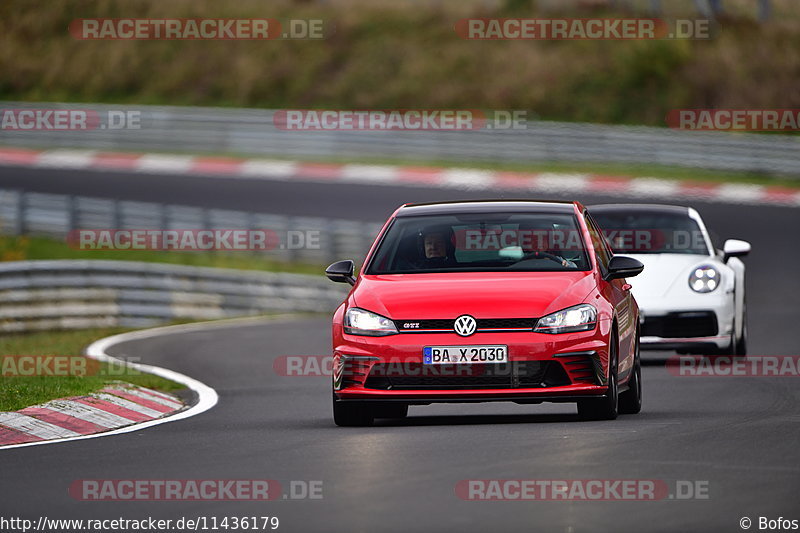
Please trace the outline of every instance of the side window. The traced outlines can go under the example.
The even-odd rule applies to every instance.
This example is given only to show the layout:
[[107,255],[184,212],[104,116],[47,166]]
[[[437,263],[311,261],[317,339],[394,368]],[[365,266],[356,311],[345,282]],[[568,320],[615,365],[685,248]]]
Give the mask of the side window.
[[589,230],[596,256],[601,267],[601,271],[605,274],[607,271],[608,266],[612,253],[605,238],[599,228],[590,216],[584,211],[584,216]]

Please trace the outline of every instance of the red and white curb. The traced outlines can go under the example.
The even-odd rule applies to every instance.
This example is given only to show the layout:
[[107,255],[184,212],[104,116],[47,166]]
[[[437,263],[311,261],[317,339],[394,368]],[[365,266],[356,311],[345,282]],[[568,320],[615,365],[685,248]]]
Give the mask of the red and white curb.
[[[52,401],[17,412],[0,414],[0,425],[5,426],[2,430],[31,435],[31,440],[14,444],[0,445],[0,451],[16,448],[111,436],[135,431],[162,424],[181,420],[198,415],[214,407],[219,400],[215,390],[202,382],[180,373],[160,367],[121,360],[108,355],[107,350],[120,343],[155,337],[223,327],[245,326],[255,322],[281,320],[283,316],[249,317],[167,326],[119,334],[96,341],[86,348],[85,355],[96,360],[113,363],[117,367],[124,365],[139,372],[157,375],[184,385],[194,393],[196,401],[189,407],[170,395],[138,387],[110,384],[103,390],[88,397]],[[99,428],[97,432],[88,432],[88,428]],[[45,409],[47,417],[41,416]]]
[[114,384],[103,389],[99,392],[84,396],[64,398],[25,408],[15,412],[0,412],[0,446],[48,441],[98,433],[160,418],[182,409],[185,405],[181,400],[174,396],[145,388],[126,384]]
[[643,177],[635,178],[584,173],[533,173],[459,168],[315,163],[260,159],[152,154],[140,154],[69,150],[35,150],[15,148],[0,148],[0,165],[69,169],[88,169],[148,173],[273,180],[289,180],[319,182],[342,182],[375,185],[416,186],[525,193],[543,193],[596,194],[635,198],[681,199],[740,204],[776,205],[800,207],[800,188],[748,184],[682,181]]

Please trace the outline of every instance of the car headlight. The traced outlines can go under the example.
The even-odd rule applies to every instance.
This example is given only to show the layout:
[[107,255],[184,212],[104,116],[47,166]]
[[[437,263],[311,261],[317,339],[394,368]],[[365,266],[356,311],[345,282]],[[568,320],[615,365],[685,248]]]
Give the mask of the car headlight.
[[693,291],[700,293],[708,293],[714,291],[721,283],[721,276],[719,271],[715,268],[708,265],[695,268],[690,275],[688,280],[689,286]]
[[358,308],[349,308],[344,317],[344,331],[349,334],[371,336],[382,336],[396,334],[398,332],[392,320],[377,314]]
[[588,331],[595,328],[597,321],[597,311],[593,306],[586,304],[581,304],[548,315],[539,319],[534,332],[552,334],[584,331]]

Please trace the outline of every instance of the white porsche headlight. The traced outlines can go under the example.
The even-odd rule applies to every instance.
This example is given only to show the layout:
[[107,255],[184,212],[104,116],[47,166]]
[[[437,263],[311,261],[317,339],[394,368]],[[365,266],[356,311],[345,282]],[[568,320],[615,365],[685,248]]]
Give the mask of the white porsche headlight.
[[694,291],[700,293],[708,293],[714,291],[721,283],[721,274],[717,269],[709,265],[705,265],[697,267],[693,270],[688,279],[689,287]]
[[552,334],[585,331],[593,330],[596,325],[597,319],[597,312],[594,307],[588,304],[581,304],[548,315],[539,319],[534,330],[535,332]]
[[344,327],[345,333],[357,335],[374,336],[382,336],[396,334],[398,332],[392,320],[377,314],[358,308],[349,308],[344,317]]

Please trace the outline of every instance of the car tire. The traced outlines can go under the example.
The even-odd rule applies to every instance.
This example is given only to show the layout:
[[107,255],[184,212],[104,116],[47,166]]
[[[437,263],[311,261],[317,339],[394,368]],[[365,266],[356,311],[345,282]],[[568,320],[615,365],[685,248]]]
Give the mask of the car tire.
[[744,303],[742,313],[742,334],[740,338],[736,340],[735,355],[744,356],[748,355],[747,354],[747,307]]
[[384,418],[399,419],[407,417],[408,413],[408,404],[401,403],[387,402],[386,404],[382,404],[374,407],[373,413],[375,418]]
[[742,317],[743,321],[742,337],[737,338],[735,332],[735,323],[734,325],[729,346],[718,351],[719,354],[724,355],[746,357],[747,351],[747,329],[746,306],[743,309],[743,313]]
[[637,336],[635,344],[634,361],[631,377],[630,377],[627,390],[619,395],[618,411],[622,414],[637,414],[641,411],[642,403],[642,390],[641,367],[639,348],[639,336],[637,331]]
[[607,395],[601,398],[595,398],[583,400],[579,400],[577,406],[579,417],[584,420],[615,420],[618,416],[618,404],[619,398],[617,378],[617,365],[618,343],[616,331],[611,335],[611,340],[609,348],[611,352],[609,357],[610,363],[609,367],[608,390]]
[[371,426],[374,421],[374,413],[372,407],[365,402],[353,401],[340,401],[333,397],[333,417],[336,425],[342,427],[364,427]]

